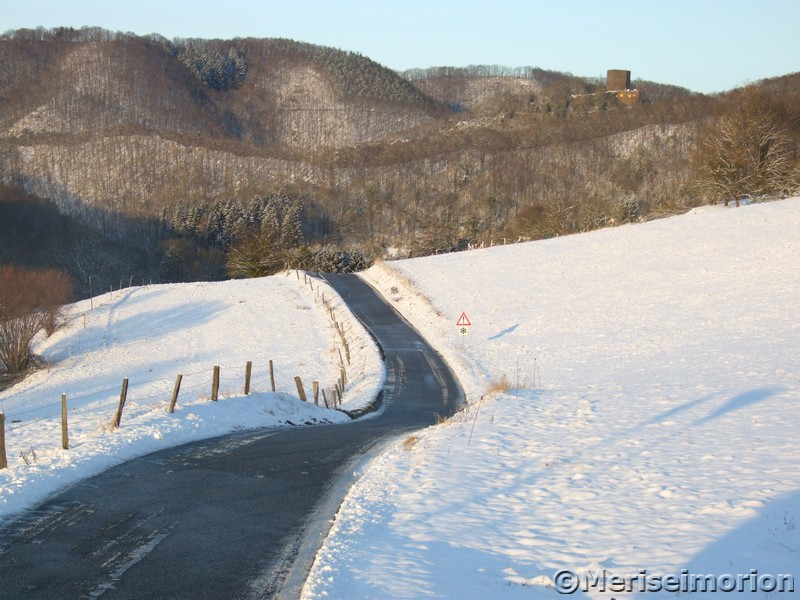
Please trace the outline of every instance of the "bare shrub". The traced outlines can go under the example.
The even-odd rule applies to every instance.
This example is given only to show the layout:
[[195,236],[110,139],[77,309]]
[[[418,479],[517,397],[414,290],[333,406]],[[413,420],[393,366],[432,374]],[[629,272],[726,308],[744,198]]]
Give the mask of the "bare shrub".
[[282,270],[286,263],[286,251],[277,235],[269,230],[260,232],[254,232],[247,236],[238,244],[232,247],[227,257],[227,270],[229,275],[236,278],[241,277],[260,277],[274,274]]
[[0,360],[9,375],[15,375],[25,370],[31,363],[30,346],[37,333],[43,328],[49,336],[61,325],[62,306],[70,299],[72,292],[71,282],[64,273],[52,269],[36,271],[9,266],[0,267]]

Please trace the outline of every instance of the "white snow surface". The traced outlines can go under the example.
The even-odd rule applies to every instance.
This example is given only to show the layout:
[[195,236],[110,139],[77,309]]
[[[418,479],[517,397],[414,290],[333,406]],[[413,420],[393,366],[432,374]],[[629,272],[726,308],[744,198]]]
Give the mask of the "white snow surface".
[[[32,506],[67,485],[129,459],[164,448],[241,429],[350,421],[343,412],[325,408],[320,391],[319,406],[313,404],[312,381],[317,380],[329,399],[340,372],[340,339],[321,300],[323,292],[346,331],[352,364],[346,366],[348,382],[342,409],[356,409],[372,401],[383,385],[385,371],[374,342],[328,285],[293,271],[272,277],[212,283],[153,285],[123,289],[68,306],[66,326],[49,338],[36,338],[34,350],[50,365],[0,393],[0,412],[5,413],[8,469],[0,470],[0,521]],[[61,393],[67,394],[69,449],[61,449]],[[119,401],[123,377],[129,380],[127,399],[118,430],[112,427]],[[177,374],[184,375],[175,412],[167,413]],[[213,365],[220,366],[220,399],[211,401]],[[252,361],[251,394],[244,396],[245,364]],[[293,377],[300,376],[309,401],[302,403]],[[273,394],[268,361],[272,359],[277,389]]]
[[[672,598],[695,587],[696,595],[724,597],[732,585],[754,598],[799,598],[800,580],[800,198],[737,208],[703,207],[673,218],[549,240],[376,265],[364,276],[444,354],[464,385],[471,406],[447,422],[397,442],[367,465],[343,504],[304,587],[303,598],[558,598],[559,586],[578,581],[578,596]],[[462,337],[455,323],[464,311],[472,324]],[[716,583],[717,593],[699,593]],[[565,569],[578,579],[555,575]]]

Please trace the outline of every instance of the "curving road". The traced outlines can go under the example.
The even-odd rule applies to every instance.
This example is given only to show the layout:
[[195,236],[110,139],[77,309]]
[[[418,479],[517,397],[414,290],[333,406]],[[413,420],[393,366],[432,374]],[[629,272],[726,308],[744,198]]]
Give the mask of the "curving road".
[[462,404],[463,391],[438,354],[360,278],[352,275],[324,276],[378,341],[386,357],[387,379],[380,414],[347,424],[255,430],[185,445],[136,459],[75,485],[0,530],[0,599],[50,600],[88,598],[129,599],[163,598],[182,599],[296,598],[333,516],[352,482],[355,466],[389,438],[434,423],[437,415],[449,415]]

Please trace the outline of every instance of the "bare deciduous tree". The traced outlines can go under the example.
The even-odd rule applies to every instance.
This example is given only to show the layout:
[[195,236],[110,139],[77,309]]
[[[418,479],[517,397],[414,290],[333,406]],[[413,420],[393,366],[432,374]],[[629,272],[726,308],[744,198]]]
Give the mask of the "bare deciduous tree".
[[62,307],[70,298],[72,292],[70,280],[64,273],[54,270],[35,271],[9,266],[5,266],[0,269],[0,359],[8,374],[15,375],[25,370],[31,363],[30,347],[34,337],[43,327],[50,336],[59,326]]
[[699,146],[696,162],[696,188],[714,204],[721,198],[726,206],[733,200],[738,206],[742,197],[784,193],[788,189],[793,162],[793,143],[777,112],[772,109],[769,98],[752,88],[745,91],[732,109],[719,119]]

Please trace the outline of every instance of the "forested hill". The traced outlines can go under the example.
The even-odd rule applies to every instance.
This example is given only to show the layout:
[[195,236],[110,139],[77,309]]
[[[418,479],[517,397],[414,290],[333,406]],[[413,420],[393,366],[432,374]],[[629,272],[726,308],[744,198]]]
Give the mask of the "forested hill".
[[19,31],[7,34],[0,44],[2,61],[3,109],[0,125],[7,136],[23,141],[55,134],[70,138],[115,134],[158,133],[219,143],[230,141],[308,149],[321,144],[346,145],[383,138],[389,131],[412,127],[441,112],[439,105],[403,78],[367,58],[351,53],[285,40],[167,40],[158,36],[140,37],[92,29],[78,31]]
[[[512,237],[544,237],[620,222],[689,205],[690,160],[700,130],[725,102],[673,86],[636,81],[642,101],[629,107],[604,92],[604,82],[534,68],[508,69],[497,67],[441,68],[396,73],[359,54],[281,39],[177,40],[88,29],[17,30],[0,37],[0,216],[18,230],[0,241],[0,262],[59,265],[80,281],[93,274],[96,281],[197,279],[262,273],[288,263],[344,269],[358,245],[359,263],[391,246],[418,253],[435,252]],[[769,83],[797,95],[796,77]],[[273,259],[250,269],[255,258],[267,254]],[[312,263],[322,255],[329,263]]]

